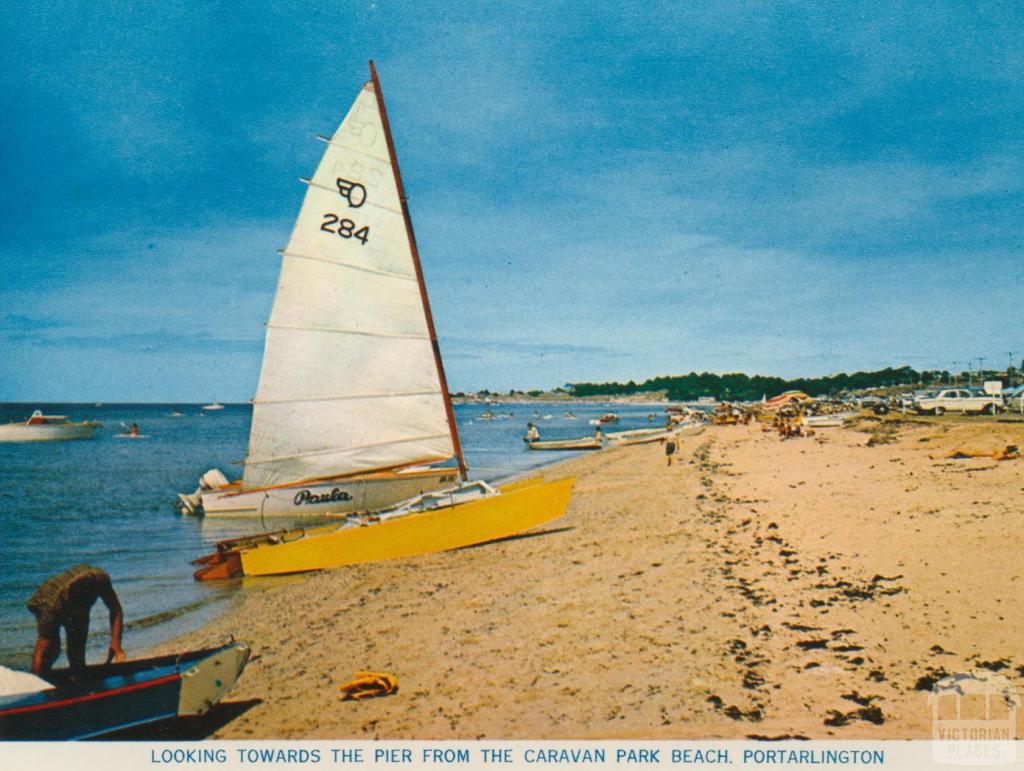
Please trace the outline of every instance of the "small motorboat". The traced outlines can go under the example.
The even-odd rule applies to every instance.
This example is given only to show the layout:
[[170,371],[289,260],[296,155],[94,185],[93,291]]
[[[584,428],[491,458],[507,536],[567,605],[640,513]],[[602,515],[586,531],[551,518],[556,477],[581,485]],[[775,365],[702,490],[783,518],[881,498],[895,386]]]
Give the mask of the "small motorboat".
[[101,424],[94,421],[70,422],[67,416],[59,415],[45,415],[39,410],[35,410],[25,422],[13,422],[0,425],[0,442],[18,442],[59,441],[90,438]]
[[224,405],[214,402],[214,403],[203,405],[202,409],[206,411],[215,411],[224,409]]
[[83,739],[108,734],[125,728],[175,717],[204,714],[217,704],[234,685],[249,659],[250,647],[246,642],[233,641],[220,647],[113,664],[89,666],[74,675],[67,669],[55,670],[43,677],[52,687],[40,691],[0,696],[0,740],[31,740],[38,741]]
[[614,413],[606,413],[601,415],[598,419],[599,422],[603,424],[605,423],[618,422],[619,418],[618,414]]
[[532,441],[524,439],[529,449],[534,450],[596,450],[602,448],[602,444],[600,439],[596,437],[585,437],[581,438],[564,440],[536,440]]

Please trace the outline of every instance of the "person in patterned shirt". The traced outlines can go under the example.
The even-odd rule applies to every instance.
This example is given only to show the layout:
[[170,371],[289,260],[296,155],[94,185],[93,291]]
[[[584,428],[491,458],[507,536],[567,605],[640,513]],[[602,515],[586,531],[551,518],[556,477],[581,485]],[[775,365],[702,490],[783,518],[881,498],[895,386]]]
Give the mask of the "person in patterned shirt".
[[65,629],[66,652],[70,668],[75,670],[85,668],[85,651],[89,625],[90,611],[97,599],[101,599],[109,610],[111,639],[106,663],[122,661],[126,658],[121,646],[123,611],[108,574],[100,568],[81,564],[49,579],[40,586],[27,604],[28,609],[36,616],[38,633],[32,661],[31,672],[38,674],[49,672],[61,652],[60,627]]

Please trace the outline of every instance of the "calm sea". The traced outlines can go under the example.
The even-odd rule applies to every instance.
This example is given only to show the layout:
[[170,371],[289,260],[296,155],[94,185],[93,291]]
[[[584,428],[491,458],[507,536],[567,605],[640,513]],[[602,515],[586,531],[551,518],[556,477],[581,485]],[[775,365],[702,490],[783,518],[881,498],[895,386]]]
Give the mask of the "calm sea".
[[[34,618],[24,605],[37,586],[48,577],[84,561],[109,571],[126,613],[125,647],[130,657],[146,647],[194,629],[224,610],[243,591],[258,591],[261,585],[241,587],[238,582],[200,583],[193,581],[190,560],[211,550],[216,541],[260,531],[258,521],[215,521],[177,515],[173,505],[177,492],[193,492],[203,471],[218,466],[233,479],[241,470],[231,462],[244,458],[252,409],[247,405],[227,405],[224,410],[204,412],[199,405],[109,404],[1,404],[0,421],[22,420],[36,408],[74,420],[93,419],[104,424],[92,440],[34,443],[0,443],[0,623],[0,664],[27,669],[35,636]],[[569,438],[592,434],[588,420],[610,410],[622,416],[614,430],[648,426],[651,413],[657,426],[665,418],[660,408],[640,405],[510,403],[495,405],[456,405],[456,416],[472,477],[495,480],[573,455],[529,451],[521,440],[528,419],[538,425],[544,439]],[[107,611],[100,601],[93,609],[89,661],[95,661],[106,650]],[[134,421],[145,438],[127,439],[117,435]],[[272,530],[288,524],[279,520],[267,521]],[[488,409],[498,417],[489,420],[481,418]]]

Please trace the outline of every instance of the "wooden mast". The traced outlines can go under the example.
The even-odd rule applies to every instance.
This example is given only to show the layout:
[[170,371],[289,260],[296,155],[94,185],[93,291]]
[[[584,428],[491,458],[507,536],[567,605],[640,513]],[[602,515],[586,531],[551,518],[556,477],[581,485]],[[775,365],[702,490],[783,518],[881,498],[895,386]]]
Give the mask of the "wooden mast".
[[446,379],[424,279],[413,229],[385,105],[383,95],[374,63],[370,59],[369,67],[400,201],[426,321],[438,374],[453,446],[455,450],[462,479],[466,480],[468,475]]

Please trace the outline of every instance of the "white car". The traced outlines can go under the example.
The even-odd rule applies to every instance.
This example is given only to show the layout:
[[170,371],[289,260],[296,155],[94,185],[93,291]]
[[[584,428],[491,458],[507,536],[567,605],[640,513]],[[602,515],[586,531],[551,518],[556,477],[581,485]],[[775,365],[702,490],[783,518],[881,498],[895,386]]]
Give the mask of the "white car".
[[932,395],[915,399],[912,405],[915,411],[921,414],[926,413],[940,415],[948,411],[965,413],[973,412],[993,414],[1002,407],[1002,398],[996,396],[973,393],[966,389],[949,388],[940,390]]
[[1011,412],[1020,413],[1024,414],[1024,386],[1021,386],[1004,393],[1006,409]]

